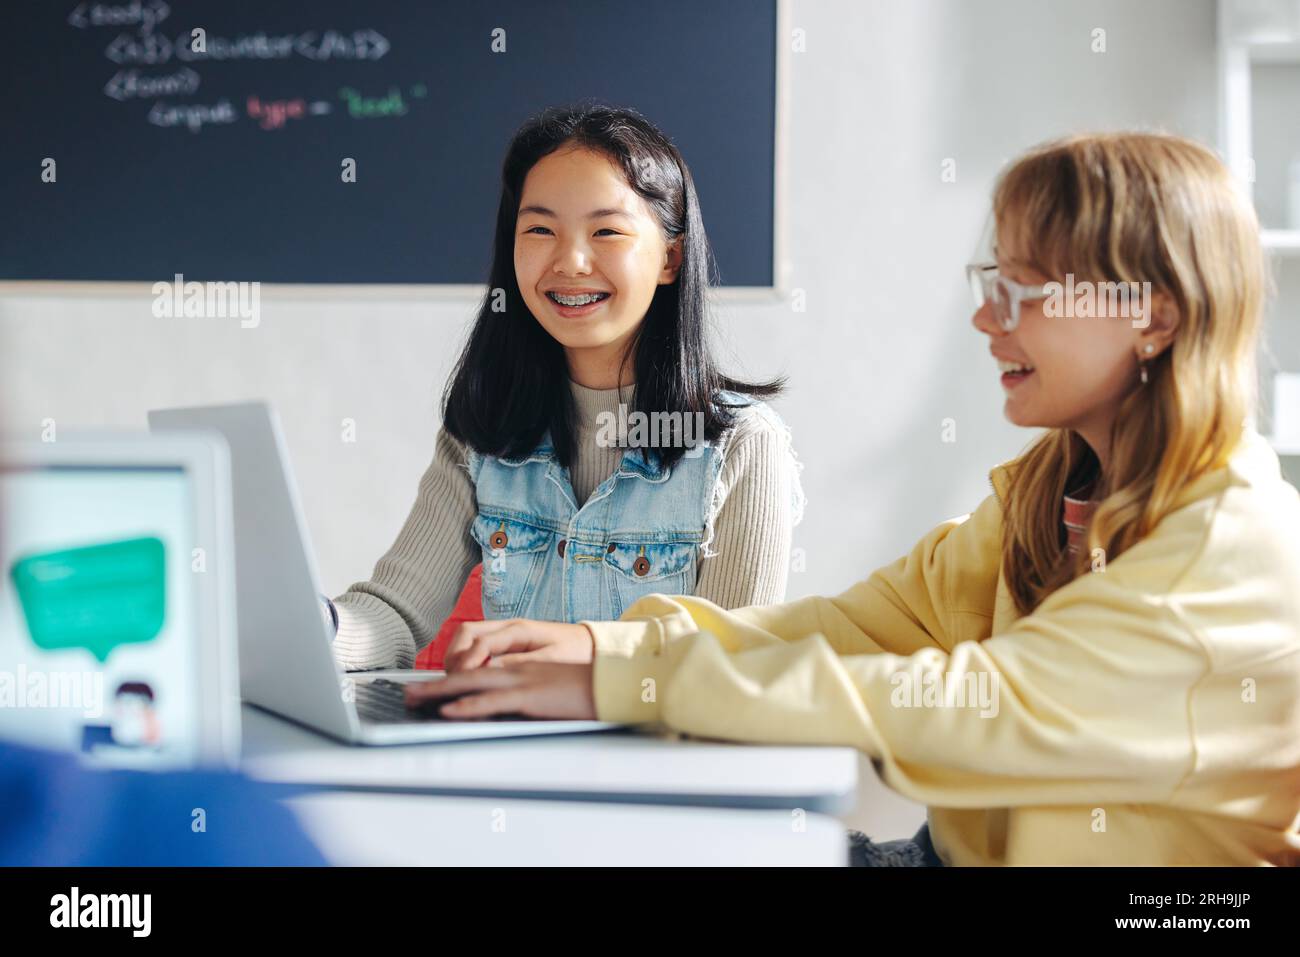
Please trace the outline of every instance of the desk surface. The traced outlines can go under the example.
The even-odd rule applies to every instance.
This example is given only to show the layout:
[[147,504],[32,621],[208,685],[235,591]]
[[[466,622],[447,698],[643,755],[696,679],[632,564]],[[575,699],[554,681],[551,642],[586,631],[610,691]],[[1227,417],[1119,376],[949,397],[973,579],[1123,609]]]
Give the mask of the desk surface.
[[285,800],[330,864],[353,866],[844,866],[848,861],[845,829],[831,817],[788,810],[749,810],[560,802],[493,798],[461,798],[351,792],[303,794]]
[[243,771],[257,780],[334,789],[587,801],[704,805],[750,808],[783,808],[836,814],[852,806],[857,786],[858,756],[850,748],[765,746],[698,741],[623,731],[558,736],[379,747],[349,746],[251,706],[243,706]]

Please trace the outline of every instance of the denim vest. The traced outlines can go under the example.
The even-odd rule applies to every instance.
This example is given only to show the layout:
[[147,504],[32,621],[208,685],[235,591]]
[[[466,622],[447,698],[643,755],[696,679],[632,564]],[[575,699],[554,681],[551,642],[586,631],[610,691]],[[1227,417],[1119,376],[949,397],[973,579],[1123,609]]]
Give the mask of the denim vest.
[[[518,617],[551,621],[615,620],[637,599],[652,593],[693,594],[702,547],[708,543],[726,435],[719,444],[702,441],[667,469],[639,449],[625,449],[619,467],[578,507],[567,468],[558,463],[548,434],[527,459],[511,460],[469,452],[467,465],[476,489],[478,513],[470,530],[483,554],[482,598],[485,619]],[[764,404],[729,394],[727,399],[757,406]]]

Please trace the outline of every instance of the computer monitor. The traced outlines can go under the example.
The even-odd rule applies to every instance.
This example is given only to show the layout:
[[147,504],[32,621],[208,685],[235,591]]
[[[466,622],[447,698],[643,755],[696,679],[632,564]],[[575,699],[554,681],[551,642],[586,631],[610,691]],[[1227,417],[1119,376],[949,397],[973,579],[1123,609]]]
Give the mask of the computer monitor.
[[79,753],[88,764],[145,768],[235,766],[239,756],[239,705],[234,577],[228,451],[219,433],[155,436],[142,433],[60,437],[56,442],[0,442],[0,738]]

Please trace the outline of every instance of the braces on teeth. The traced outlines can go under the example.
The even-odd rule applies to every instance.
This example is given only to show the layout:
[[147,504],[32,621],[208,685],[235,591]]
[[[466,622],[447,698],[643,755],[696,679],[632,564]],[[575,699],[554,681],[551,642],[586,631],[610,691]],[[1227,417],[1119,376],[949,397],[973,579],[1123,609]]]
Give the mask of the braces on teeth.
[[608,297],[608,293],[583,294],[571,296],[551,292],[547,294],[552,299],[562,305],[569,306],[579,306],[602,300]]

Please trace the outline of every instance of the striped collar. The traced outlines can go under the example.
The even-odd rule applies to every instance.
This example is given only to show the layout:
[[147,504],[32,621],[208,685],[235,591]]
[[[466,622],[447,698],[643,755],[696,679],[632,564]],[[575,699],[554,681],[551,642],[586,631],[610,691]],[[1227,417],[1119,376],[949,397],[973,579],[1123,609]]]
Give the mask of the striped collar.
[[[1077,498],[1066,494],[1063,498],[1063,521],[1067,535],[1067,548],[1070,554],[1076,554],[1084,544],[1087,527],[1097,503],[1086,498]],[[1077,494],[1086,495],[1089,490],[1085,488]]]

